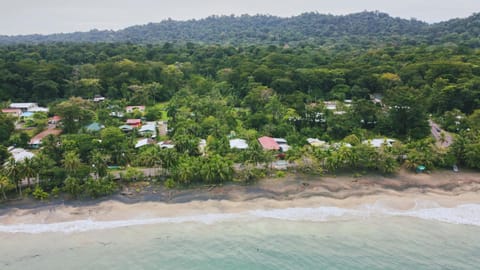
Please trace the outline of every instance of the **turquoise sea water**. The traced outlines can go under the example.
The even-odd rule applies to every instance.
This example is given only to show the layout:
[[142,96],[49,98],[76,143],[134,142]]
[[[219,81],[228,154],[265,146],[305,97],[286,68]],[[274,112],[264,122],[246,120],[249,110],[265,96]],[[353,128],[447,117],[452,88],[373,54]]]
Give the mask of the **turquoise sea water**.
[[309,208],[251,211],[246,214],[204,215],[171,219],[157,219],[145,221],[94,222],[86,221],[48,225],[16,226],[0,226],[0,269],[221,269],[480,269],[480,205],[468,205],[455,208],[423,209],[419,211],[390,214],[370,213],[360,216],[359,212],[337,208]]

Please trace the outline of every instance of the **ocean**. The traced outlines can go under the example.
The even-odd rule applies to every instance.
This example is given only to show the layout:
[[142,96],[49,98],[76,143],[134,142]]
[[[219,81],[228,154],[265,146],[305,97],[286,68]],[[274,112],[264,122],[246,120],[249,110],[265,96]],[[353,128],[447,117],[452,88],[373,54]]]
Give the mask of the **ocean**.
[[348,209],[332,207],[298,208],[252,210],[231,214],[206,214],[165,218],[106,221],[83,220],[51,224],[34,224],[0,225],[0,269],[103,269],[262,269],[480,269],[480,204],[466,204],[451,208],[433,207],[420,207],[404,211],[387,209],[374,205]]

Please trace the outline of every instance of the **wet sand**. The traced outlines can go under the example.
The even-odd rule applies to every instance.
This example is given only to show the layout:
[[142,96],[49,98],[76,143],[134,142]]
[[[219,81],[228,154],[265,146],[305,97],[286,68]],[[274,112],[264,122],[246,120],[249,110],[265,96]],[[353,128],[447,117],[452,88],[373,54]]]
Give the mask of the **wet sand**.
[[88,219],[98,221],[104,221],[184,216],[201,214],[236,213],[257,209],[274,209],[328,206],[346,208],[354,208],[366,205],[382,204],[382,206],[400,210],[408,210],[416,207],[418,203],[433,203],[437,206],[447,207],[480,202],[480,172],[463,172],[439,171],[429,174],[416,174],[403,171],[393,176],[367,175],[355,178],[348,174],[333,176],[311,176],[290,174],[283,178],[270,178],[251,185],[230,184],[221,186],[206,186],[189,189],[175,190],[168,190],[158,185],[145,184],[142,188],[134,187],[125,187],[117,194],[102,200],[84,201],[67,201],[57,200],[50,202],[21,201],[4,204],[0,210],[0,225],[21,224],[45,224]]

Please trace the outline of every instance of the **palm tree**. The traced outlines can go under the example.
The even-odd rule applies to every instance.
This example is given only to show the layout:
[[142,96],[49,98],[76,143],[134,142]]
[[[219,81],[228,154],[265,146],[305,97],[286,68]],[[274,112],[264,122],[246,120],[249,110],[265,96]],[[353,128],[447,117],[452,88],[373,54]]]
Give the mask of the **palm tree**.
[[42,153],[38,153],[37,155],[33,157],[33,161],[36,173],[36,177],[37,185],[40,181],[40,177],[45,177],[50,170],[56,165],[55,161],[46,155]]
[[6,176],[4,175],[0,175],[0,189],[2,193],[3,199],[6,200],[7,200],[7,195],[6,197],[5,191],[6,187],[8,187],[10,183],[10,179]]
[[159,171],[162,164],[161,148],[159,146],[155,146],[152,151],[151,156],[151,160],[153,167],[155,170],[155,176],[158,176],[158,171]]
[[35,163],[33,159],[34,158],[26,158],[28,159],[24,159],[19,165],[22,172],[22,175],[26,178],[28,183],[28,187],[32,186],[31,185],[31,181],[30,183],[31,178],[35,177],[36,173]]
[[10,157],[7,161],[4,167],[4,171],[6,175],[7,176],[14,182],[15,182],[17,192],[19,192],[19,195],[22,196],[21,172],[20,166],[19,165],[14,158]]
[[93,171],[96,175],[96,178],[106,176],[108,167],[107,163],[106,159],[108,159],[98,151],[94,151],[91,156],[90,159],[91,166],[93,170]]
[[206,182],[207,183],[213,183],[216,177],[216,172],[214,167],[216,164],[209,160],[204,160],[202,165],[201,166],[200,173],[202,177],[202,180]]
[[66,152],[64,156],[63,163],[65,170],[68,172],[69,176],[74,176],[81,165],[81,161],[78,154],[75,152]]
[[174,168],[173,173],[173,178],[183,184],[190,184],[198,171],[196,171],[196,165],[195,167],[197,161],[195,157],[183,157],[179,162]]
[[168,173],[170,169],[171,169],[176,165],[178,160],[178,156],[177,152],[173,149],[162,149],[159,153],[161,165],[162,165],[164,175]]

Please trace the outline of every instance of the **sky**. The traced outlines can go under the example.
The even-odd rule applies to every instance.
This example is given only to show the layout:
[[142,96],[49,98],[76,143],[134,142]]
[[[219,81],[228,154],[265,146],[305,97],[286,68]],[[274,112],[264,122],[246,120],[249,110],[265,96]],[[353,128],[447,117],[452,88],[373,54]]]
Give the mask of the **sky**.
[[108,29],[117,30],[130,26],[162,21],[169,18],[177,20],[197,19],[215,15],[267,14],[285,17],[293,16],[306,12],[317,12],[327,14],[346,14],[368,10],[372,11],[376,10],[388,13],[392,16],[409,19],[414,18],[431,23],[447,20],[453,18],[463,18],[480,11],[480,0],[293,0],[191,0],[0,0],[0,35],[39,34],[61,33],[97,29],[101,30]]

